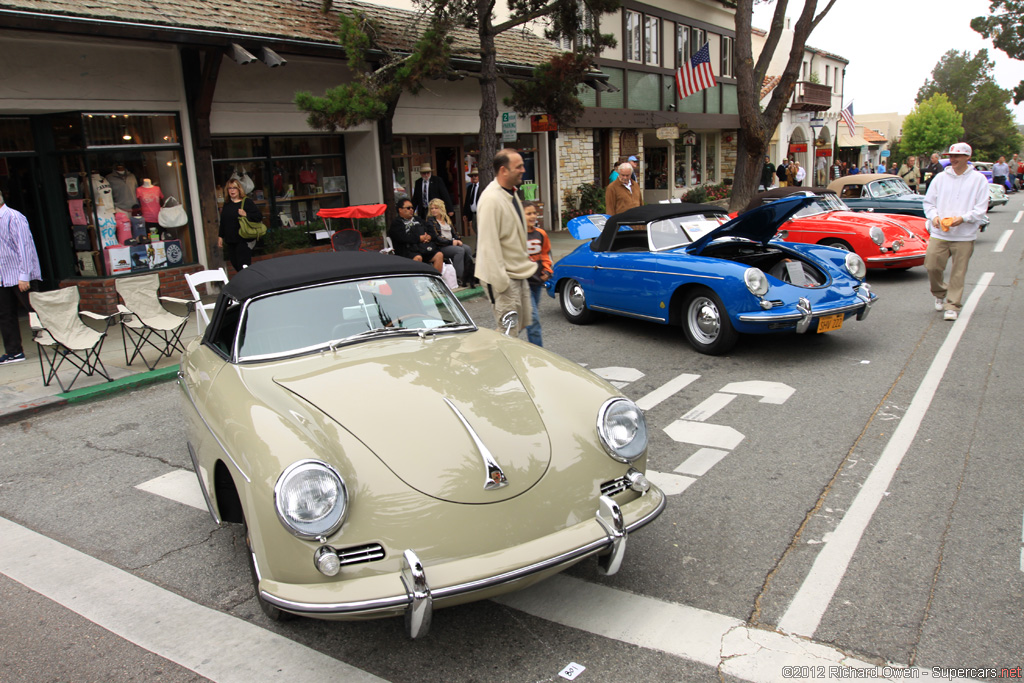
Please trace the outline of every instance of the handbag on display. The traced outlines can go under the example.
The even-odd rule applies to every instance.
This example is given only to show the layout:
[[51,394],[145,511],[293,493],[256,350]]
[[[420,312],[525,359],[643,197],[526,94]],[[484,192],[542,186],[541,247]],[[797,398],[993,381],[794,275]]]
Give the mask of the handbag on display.
[[266,233],[267,228],[264,223],[251,220],[246,217],[238,216],[239,230],[238,232],[240,237],[245,240],[255,240],[260,238]]
[[301,183],[308,184],[316,184],[317,180],[317,174],[315,170],[314,170],[304,168],[299,171],[299,179]]
[[251,194],[254,189],[254,182],[248,175],[244,170],[239,181],[239,182],[244,193],[247,195]]
[[159,211],[158,216],[158,223],[161,227],[170,228],[180,227],[188,224],[188,216],[183,206],[173,197],[167,197]]

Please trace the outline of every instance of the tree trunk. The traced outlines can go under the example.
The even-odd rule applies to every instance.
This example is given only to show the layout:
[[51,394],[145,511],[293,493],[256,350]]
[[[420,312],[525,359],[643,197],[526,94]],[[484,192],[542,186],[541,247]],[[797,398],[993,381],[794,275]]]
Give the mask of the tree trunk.
[[498,151],[495,130],[498,112],[496,85],[497,75],[495,38],[489,10],[491,5],[485,0],[478,0],[478,14],[481,55],[480,87],[481,97],[479,142],[480,148],[480,158],[478,162],[481,187],[486,187],[494,179],[493,160]]
[[737,211],[742,210],[757,192],[761,170],[763,169],[765,152],[767,148],[766,141],[756,132],[744,127],[739,129],[736,167],[729,207],[730,211]]
[[377,121],[378,145],[378,151],[381,167],[381,177],[382,201],[387,207],[385,215],[385,231],[397,214],[395,207],[396,200],[394,190],[393,168],[391,164],[393,128],[393,119],[398,103],[398,98],[388,104],[388,108],[384,117]]

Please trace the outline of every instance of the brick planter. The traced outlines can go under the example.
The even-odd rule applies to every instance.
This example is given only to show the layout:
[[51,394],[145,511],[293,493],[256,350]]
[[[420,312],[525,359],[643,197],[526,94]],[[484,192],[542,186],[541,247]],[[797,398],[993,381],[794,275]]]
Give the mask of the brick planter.
[[[62,281],[58,284],[61,288],[75,286],[79,289],[81,299],[80,308],[86,310],[105,315],[116,313],[120,299],[114,284],[118,278],[108,277],[104,278],[74,278]],[[188,299],[192,298],[191,292],[184,277],[185,273],[194,273],[204,269],[199,263],[187,266],[152,271],[160,276],[160,295]],[[142,275],[147,273],[137,273],[134,275]],[[124,275],[123,277],[130,277],[133,275]]]

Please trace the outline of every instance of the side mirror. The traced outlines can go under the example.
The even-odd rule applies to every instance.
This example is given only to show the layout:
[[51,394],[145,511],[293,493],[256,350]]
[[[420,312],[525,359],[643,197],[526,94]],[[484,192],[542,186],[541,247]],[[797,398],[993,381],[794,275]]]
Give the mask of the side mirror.
[[508,311],[501,318],[501,325],[506,336],[513,336],[511,330],[518,327],[518,313],[515,311]]

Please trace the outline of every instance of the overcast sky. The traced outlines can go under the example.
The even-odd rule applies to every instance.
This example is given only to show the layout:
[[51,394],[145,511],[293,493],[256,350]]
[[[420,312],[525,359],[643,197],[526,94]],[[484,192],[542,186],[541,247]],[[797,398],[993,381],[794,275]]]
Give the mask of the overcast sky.
[[[970,28],[970,19],[989,14],[989,0],[837,0],[835,5],[808,38],[809,45],[838,55],[848,60],[843,106],[853,100],[855,113],[911,113],[916,94],[945,52],[952,49],[974,53],[983,48],[988,48],[990,58],[995,64],[993,75],[999,85],[1010,90],[1024,78],[1024,62],[1011,59]],[[765,5],[755,5],[754,27],[768,28],[776,4],[772,2]],[[795,17],[803,7],[803,0],[789,0],[790,13]],[[1024,124],[1024,104],[1013,107],[1018,122]],[[818,0],[819,10],[827,4],[827,0]]]

